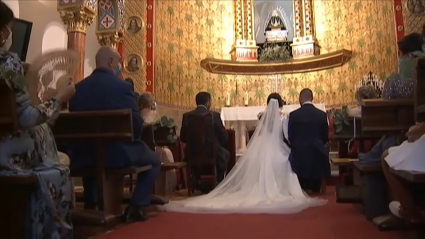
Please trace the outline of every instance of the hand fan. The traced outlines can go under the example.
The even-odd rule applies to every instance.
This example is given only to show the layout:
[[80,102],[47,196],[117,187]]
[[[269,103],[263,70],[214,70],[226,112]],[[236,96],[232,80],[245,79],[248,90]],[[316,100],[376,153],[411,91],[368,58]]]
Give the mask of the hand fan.
[[28,80],[28,91],[31,104],[35,106],[55,96],[61,88],[69,84],[69,79],[75,75],[79,65],[79,59],[78,52],[74,50],[55,50],[38,56],[29,67],[28,72],[26,75]]

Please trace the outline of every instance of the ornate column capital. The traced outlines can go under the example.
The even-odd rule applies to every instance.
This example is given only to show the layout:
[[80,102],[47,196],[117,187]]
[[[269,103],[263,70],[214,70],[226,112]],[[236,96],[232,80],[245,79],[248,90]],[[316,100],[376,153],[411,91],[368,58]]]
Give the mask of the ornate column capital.
[[[91,8],[87,3],[82,1],[82,3],[77,5],[73,4],[70,6],[64,6],[59,3],[58,6],[58,10],[60,14],[61,19],[67,27],[67,33],[74,32],[80,32],[85,34],[87,30],[87,26],[91,25],[93,23],[96,16],[96,11]],[[59,0],[59,2],[63,2],[65,0]]]
[[121,33],[117,31],[116,32],[104,33],[96,33],[98,41],[101,46],[110,46],[116,49],[118,49],[118,45],[122,40],[122,33]]

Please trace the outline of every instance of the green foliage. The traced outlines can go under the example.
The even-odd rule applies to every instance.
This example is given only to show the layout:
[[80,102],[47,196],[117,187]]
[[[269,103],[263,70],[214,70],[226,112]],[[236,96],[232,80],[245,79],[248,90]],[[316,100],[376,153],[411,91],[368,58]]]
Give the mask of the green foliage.
[[274,61],[285,61],[291,59],[290,53],[288,49],[284,46],[280,46],[276,44],[269,44],[265,43],[261,51],[259,57],[259,61],[261,62]]
[[169,118],[166,116],[162,116],[159,120],[153,123],[152,124],[152,132],[154,136],[156,131],[161,129],[162,130],[165,128],[169,128],[167,137],[166,135],[167,140],[171,143],[175,143],[177,138],[175,133],[177,129],[177,127],[174,119],[173,118]]
[[344,126],[344,125],[349,127],[350,123],[347,119],[348,117],[347,109],[349,108],[346,106],[341,107],[343,108],[337,109],[332,109],[330,112],[332,116],[334,121],[335,131],[337,133],[341,132]]

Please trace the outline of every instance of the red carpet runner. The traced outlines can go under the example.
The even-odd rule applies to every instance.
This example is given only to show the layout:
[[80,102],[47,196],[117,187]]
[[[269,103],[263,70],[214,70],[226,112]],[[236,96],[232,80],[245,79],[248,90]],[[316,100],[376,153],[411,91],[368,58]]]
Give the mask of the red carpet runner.
[[264,239],[374,239],[378,238],[383,239],[399,239],[406,238],[406,235],[401,232],[380,232],[372,222],[368,222],[362,214],[350,204],[336,204],[334,196],[333,188],[329,188],[327,197],[329,201],[327,205],[320,207],[308,209],[298,214],[290,215],[216,215],[194,214],[168,213],[159,213],[151,217],[147,222],[128,225],[108,234],[95,237],[97,239],[119,239],[123,238],[142,239]]

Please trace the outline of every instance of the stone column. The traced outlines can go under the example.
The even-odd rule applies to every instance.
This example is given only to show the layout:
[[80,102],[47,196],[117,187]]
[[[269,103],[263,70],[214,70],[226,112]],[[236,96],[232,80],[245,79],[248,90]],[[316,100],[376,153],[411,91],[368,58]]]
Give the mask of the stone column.
[[97,0],[58,0],[58,10],[63,23],[67,26],[68,42],[67,49],[73,49],[78,51],[80,60],[78,69],[76,74],[74,77],[74,83],[78,83],[79,81],[83,80],[84,76],[84,64],[86,41],[86,36],[87,26],[92,24],[96,16],[95,8]]

